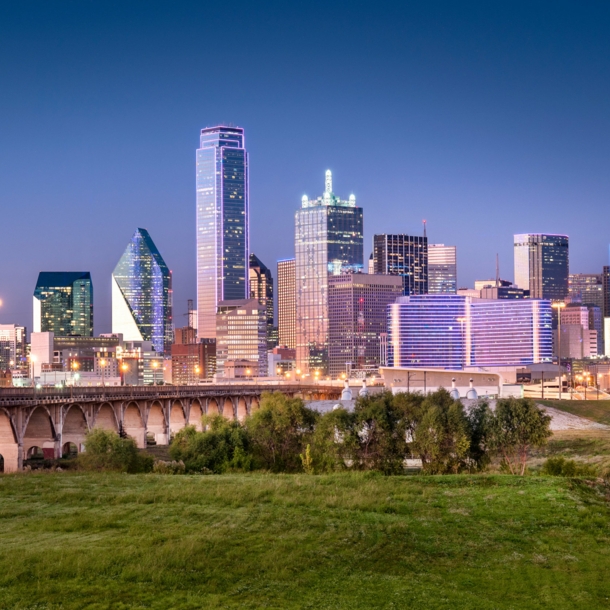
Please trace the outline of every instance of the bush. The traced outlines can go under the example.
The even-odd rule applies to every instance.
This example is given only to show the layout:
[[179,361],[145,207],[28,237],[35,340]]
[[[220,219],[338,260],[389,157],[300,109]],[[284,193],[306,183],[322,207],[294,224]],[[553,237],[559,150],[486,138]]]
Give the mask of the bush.
[[591,464],[582,463],[572,460],[566,459],[560,456],[548,458],[542,466],[542,473],[553,476],[576,477],[595,477],[597,473],[595,468]]
[[174,438],[170,446],[169,453],[174,460],[184,462],[186,472],[204,472],[221,473],[229,471],[252,471],[253,464],[250,439],[247,430],[237,421],[230,421],[218,415],[210,417],[204,416],[202,420],[207,429],[203,432],[198,432],[194,426],[188,426],[179,431]]
[[351,467],[356,459],[357,439],[354,429],[355,416],[342,407],[328,412],[318,418],[311,440],[311,456],[313,471],[317,473],[331,472]]
[[169,474],[173,475],[178,474],[185,474],[186,470],[184,462],[180,461],[171,461],[155,460],[153,467],[153,472],[157,474]]
[[154,458],[139,451],[135,442],[132,438],[121,438],[116,432],[99,429],[93,429],[87,433],[85,441],[85,452],[80,454],[77,459],[79,467],[85,470],[126,472],[131,473],[150,472],[153,466]]

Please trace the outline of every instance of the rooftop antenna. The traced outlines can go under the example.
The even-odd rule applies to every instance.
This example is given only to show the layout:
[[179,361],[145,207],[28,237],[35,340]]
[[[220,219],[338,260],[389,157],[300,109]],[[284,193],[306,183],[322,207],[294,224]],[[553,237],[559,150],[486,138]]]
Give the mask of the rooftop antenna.
[[332,193],[332,174],[331,170],[326,170],[325,177],[325,192],[330,193]]
[[427,236],[427,232],[426,230],[427,226],[427,222],[424,218],[423,223],[423,237],[426,238]]
[[499,270],[499,256],[497,252],[496,257],[496,279],[495,284],[497,289],[499,286],[500,281]]

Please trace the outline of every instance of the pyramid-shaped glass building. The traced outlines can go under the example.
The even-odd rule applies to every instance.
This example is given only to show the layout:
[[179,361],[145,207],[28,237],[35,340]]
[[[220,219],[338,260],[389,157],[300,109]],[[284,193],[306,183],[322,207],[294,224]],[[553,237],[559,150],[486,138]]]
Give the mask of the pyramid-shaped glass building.
[[134,234],[112,274],[112,333],[122,333],[124,341],[151,341],[156,352],[161,353],[169,353],[172,340],[172,306],[171,273],[146,229],[138,228]]

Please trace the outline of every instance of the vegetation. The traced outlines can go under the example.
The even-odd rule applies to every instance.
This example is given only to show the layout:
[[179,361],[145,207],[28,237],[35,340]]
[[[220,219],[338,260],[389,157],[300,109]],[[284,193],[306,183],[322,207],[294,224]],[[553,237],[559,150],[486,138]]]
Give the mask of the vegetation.
[[99,429],[94,429],[87,433],[85,444],[86,451],[78,457],[78,466],[84,470],[95,471],[110,471],[134,473],[148,472],[153,469],[154,457],[139,452],[135,441],[130,438],[121,438],[116,432]]
[[429,395],[384,393],[359,399],[352,413],[340,408],[322,415],[306,407],[301,399],[291,399],[279,393],[263,395],[260,408],[242,424],[219,416],[204,420],[205,431],[197,432],[194,427],[187,427],[176,436],[170,448],[171,458],[184,462],[187,472],[214,472],[264,470],[283,473],[306,472],[311,474],[347,470],[374,470],[388,475],[405,473],[405,459],[420,457],[424,473],[443,474],[481,471],[486,467],[495,453],[501,455],[508,471],[514,474],[524,474],[529,449],[544,446],[549,435],[550,418],[530,401],[514,399],[500,400],[494,413],[483,401],[466,413],[462,403],[451,398],[447,391],[440,390]]
[[596,474],[595,468],[589,464],[582,463],[559,456],[547,459],[542,468],[542,472],[545,474],[555,476],[578,477],[594,477]]
[[229,474],[206,477],[67,472],[0,476],[0,608],[62,610],[241,608],[326,608],[343,609],[396,608],[433,609],[607,608],[610,584],[605,575],[610,567],[610,518],[602,487],[590,487],[570,478],[487,475],[385,477],[370,473],[343,473],[321,476],[253,474]]
[[585,401],[571,400],[537,400],[538,403],[558,409],[578,416],[587,418],[602,424],[610,425],[610,400],[589,400]]

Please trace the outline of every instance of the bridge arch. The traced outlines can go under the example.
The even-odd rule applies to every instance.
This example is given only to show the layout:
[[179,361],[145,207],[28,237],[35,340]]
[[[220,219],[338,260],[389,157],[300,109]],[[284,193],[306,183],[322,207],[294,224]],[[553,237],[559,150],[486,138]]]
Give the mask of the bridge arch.
[[222,413],[223,417],[231,420],[235,419],[235,411],[234,404],[232,399],[227,397],[224,400]]
[[137,401],[128,401],[124,408],[122,422],[123,431],[129,436],[133,438],[139,448],[146,448],[146,430],[144,424],[140,406]]
[[93,420],[93,427],[102,429],[114,431],[118,433],[119,429],[119,419],[117,416],[116,411],[112,404],[105,402],[95,408]]
[[202,423],[201,419],[203,415],[203,410],[199,399],[192,399],[189,411],[188,424],[194,426],[198,431],[202,431]]
[[70,404],[64,413],[62,429],[62,455],[63,453],[63,445],[73,443],[76,447],[79,454],[84,448],[85,438],[89,428],[85,413],[80,404]]
[[13,472],[19,470],[19,447],[17,441],[17,436],[11,419],[8,412],[4,409],[0,408],[0,472]]
[[157,445],[168,445],[168,440],[167,425],[165,413],[162,404],[156,400],[152,402],[152,403],[148,412],[147,424],[146,428],[147,432],[147,436],[153,436]]
[[185,411],[181,400],[174,400],[171,405],[170,410],[169,422],[170,432],[170,436],[176,433],[186,426],[186,418]]
[[237,419],[241,422],[243,422],[249,413],[248,412],[248,406],[244,397],[239,397],[237,400]]
[[222,413],[217,400],[213,398],[209,398],[207,402],[207,406],[206,413],[207,415],[212,416],[221,415]]
[[23,437],[23,451],[26,456],[29,456],[32,448],[36,447],[40,448],[43,453],[45,458],[52,459],[59,457],[56,450],[56,435],[51,416],[47,408],[42,406],[38,406],[31,410],[26,420]]

